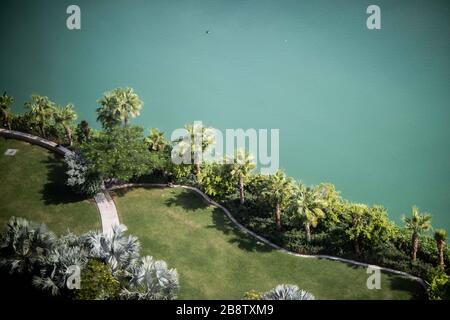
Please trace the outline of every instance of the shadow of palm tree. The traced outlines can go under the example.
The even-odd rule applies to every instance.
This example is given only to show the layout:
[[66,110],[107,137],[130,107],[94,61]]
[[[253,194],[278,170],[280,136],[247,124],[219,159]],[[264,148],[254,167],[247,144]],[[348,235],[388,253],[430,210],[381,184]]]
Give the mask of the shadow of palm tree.
[[68,203],[72,203],[82,201],[86,199],[80,195],[76,195],[70,187],[66,185],[66,178],[64,162],[59,158],[53,155],[49,155],[47,159],[42,161],[46,165],[47,171],[47,183],[45,183],[41,192],[43,201],[47,205],[54,205]]
[[193,211],[201,209],[205,209],[209,206],[200,196],[189,190],[181,190],[181,192],[174,193],[173,195],[164,202],[168,207],[177,206],[181,207],[187,211]]
[[215,208],[212,213],[213,224],[207,227],[208,228],[220,230],[222,232],[227,236],[229,242],[237,245],[240,249],[252,252],[269,252],[275,249],[266,245],[250,235],[238,229],[220,208]]

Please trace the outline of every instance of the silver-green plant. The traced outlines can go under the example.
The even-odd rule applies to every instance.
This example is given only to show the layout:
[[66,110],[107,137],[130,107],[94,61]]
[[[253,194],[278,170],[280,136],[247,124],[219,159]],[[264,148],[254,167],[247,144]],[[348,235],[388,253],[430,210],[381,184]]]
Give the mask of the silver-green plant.
[[281,284],[261,295],[263,300],[315,300],[314,295],[304,290],[300,290],[298,286],[289,284]]

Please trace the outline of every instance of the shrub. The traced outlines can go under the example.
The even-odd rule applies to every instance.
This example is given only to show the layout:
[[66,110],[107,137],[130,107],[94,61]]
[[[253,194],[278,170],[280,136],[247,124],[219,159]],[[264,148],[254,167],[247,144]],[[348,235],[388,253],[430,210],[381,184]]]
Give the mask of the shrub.
[[114,277],[106,264],[96,260],[89,260],[89,261],[81,274],[81,278],[80,289],[75,291],[74,298],[78,300],[96,300],[117,299],[119,296],[120,288],[120,284]]
[[247,292],[245,292],[243,300],[261,300],[262,298],[263,293],[255,290],[251,290]]
[[65,161],[67,168],[66,175],[67,173],[67,185],[73,188],[76,193],[86,196],[92,196],[98,193],[101,189],[102,180],[100,179],[99,175],[94,172],[90,170],[87,163],[83,157],[80,152],[70,152],[65,154]]
[[428,286],[428,295],[431,300],[450,300],[450,276],[448,275],[439,268],[435,268],[429,273],[427,282]]
[[300,290],[298,286],[289,284],[281,284],[263,294],[262,297],[263,300],[315,300],[314,295],[304,290]]

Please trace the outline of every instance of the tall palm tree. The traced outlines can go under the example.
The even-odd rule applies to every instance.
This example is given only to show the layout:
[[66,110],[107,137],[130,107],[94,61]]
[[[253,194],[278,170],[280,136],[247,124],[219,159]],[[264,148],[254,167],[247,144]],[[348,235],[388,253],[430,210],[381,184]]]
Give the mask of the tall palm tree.
[[412,206],[412,213],[411,217],[402,217],[406,225],[406,228],[412,232],[412,239],[411,237],[412,245],[412,250],[411,254],[412,262],[416,260],[417,253],[419,242],[419,235],[427,231],[431,228],[431,215],[426,213],[421,214],[416,206]]
[[268,199],[270,203],[274,204],[275,210],[275,221],[277,230],[281,232],[281,217],[283,210],[287,207],[292,196],[293,191],[293,187],[292,180],[285,175],[283,171],[279,170],[274,174],[269,176],[267,182],[262,191],[262,195]]
[[133,118],[139,115],[142,108],[143,104],[139,97],[132,88],[116,88],[110,92],[106,93],[103,98],[98,101],[101,106],[102,107],[97,109],[98,116],[98,120],[107,125],[115,124],[123,121],[124,125],[127,125],[130,118]]
[[8,96],[5,91],[1,97],[0,95],[0,110],[2,115],[3,125],[3,126],[7,126],[10,131],[11,129],[11,111],[10,106],[14,103],[14,99],[12,96]]
[[443,270],[445,266],[444,261],[444,254],[445,242],[447,237],[447,233],[446,230],[442,229],[436,229],[434,233],[434,237],[437,245],[439,256],[439,265]]
[[247,179],[252,170],[256,167],[256,165],[253,160],[253,157],[247,152],[243,150],[237,150],[233,159],[231,174],[238,183],[238,185],[240,196],[240,203],[243,204],[245,203],[245,195],[244,186]]
[[31,97],[31,101],[25,103],[25,107],[29,109],[30,114],[36,121],[40,129],[42,136],[46,138],[45,131],[45,126],[53,120],[54,111],[55,109],[55,104],[47,97],[34,94]]
[[149,136],[146,137],[146,143],[148,144],[150,152],[151,151],[160,152],[164,150],[168,144],[168,143],[164,136],[164,132],[159,131],[157,128],[152,128],[151,127]]
[[178,139],[174,141],[177,145],[173,152],[177,152],[181,158],[185,158],[186,155],[189,156],[190,161],[194,163],[194,173],[198,176],[201,171],[201,158],[206,149],[215,143],[215,134],[212,128],[200,126],[195,123],[184,125],[187,132],[185,136]]
[[73,143],[71,126],[76,119],[77,119],[77,115],[74,109],[74,108],[73,104],[69,104],[62,108],[58,107],[56,108],[55,117],[56,122],[58,122],[63,126],[66,133],[66,136],[68,140],[69,146],[72,146]]
[[322,197],[321,189],[317,187],[306,187],[301,184],[297,184],[295,188],[295,199],[293,202],[294,215],[294,219],[300,220],[303,224],[305,230],[307,241],[310,242],[311,240],[311,228],[315,228],[318,224],[319,220],[325,217],[325,208],[327,208],[327,203]]

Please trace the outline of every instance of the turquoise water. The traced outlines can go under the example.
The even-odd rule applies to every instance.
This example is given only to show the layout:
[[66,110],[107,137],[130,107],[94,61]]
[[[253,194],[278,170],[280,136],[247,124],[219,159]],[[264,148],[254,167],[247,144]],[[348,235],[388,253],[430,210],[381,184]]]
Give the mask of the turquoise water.
[[[307,183],[332,182],[342,191],[343,196],[354,201],[386,205],[393,219],[400,221],[401,214],[408,213],[412,204],[433,213],[434,226],[450,228],[450,92],[449,88],[450,72],[450,1],[363,1],[206,0],[186,1],[36,1],[2,0],[0,8],[0,88],[17,97],[15,111],[19,111],[31,92],[47,95],[60,104],[73,102],[82,118],[94,123],[96,102],[104,92],[118,86],[132,86],[145,102],[142,114],[134,123],[170,132],[186,123],[198,120],[217,128],[280,128],[280,164],[289,174]],[[369,4],[379,4],[382,14],[382,30],[371,31],[366,28],[366,9]],[[68,31],[65,24],[67,6],[74,3],[81,7],[82,30]]]

